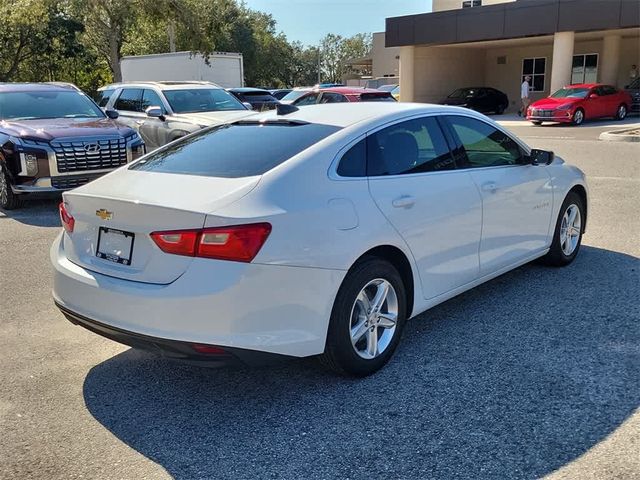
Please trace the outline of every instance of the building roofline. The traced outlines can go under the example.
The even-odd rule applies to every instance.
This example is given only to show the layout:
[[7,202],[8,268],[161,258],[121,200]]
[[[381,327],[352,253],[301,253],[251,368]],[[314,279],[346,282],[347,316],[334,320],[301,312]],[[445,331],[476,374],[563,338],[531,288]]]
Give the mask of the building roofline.
[[439,45],[542,36],[564,31],[586,32],[591,31],[623,29],[640,27],[640,2],[633,0],[522,0],[518,1],[470,8],[386,18],[386,47],[394,47],[414,45]]

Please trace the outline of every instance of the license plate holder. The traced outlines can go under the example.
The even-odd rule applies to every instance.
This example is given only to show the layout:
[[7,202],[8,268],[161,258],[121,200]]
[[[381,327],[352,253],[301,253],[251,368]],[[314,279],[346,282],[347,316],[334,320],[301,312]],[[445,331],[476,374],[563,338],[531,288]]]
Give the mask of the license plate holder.
[[96,256],[102,259],[123,265],[129,266],[131,263],[135,234],[130,232],[123,231],[106,227],[99,227],[97,248],[96,249]]

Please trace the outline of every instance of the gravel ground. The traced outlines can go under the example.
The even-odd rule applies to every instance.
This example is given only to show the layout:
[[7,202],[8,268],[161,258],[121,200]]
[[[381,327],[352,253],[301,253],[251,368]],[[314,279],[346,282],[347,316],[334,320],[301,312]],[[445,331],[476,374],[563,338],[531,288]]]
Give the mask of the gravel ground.
[[215,370],[183,366],[123,347],[69,324],[52,305],[48,248],[59,229],[55,202],[34,202],[18,213],[0,213],[0,479],[46,478],[159,479],[349,478],[354,479],[531,479],[541,477],[575,479],[640,479],[640,253],[640,145],[597,142],[598,126],[583,130],[513,126],[533,147],[550,148],[588,173],[592,196],[588,230],[580,256],[570,267],[556,270],[529,264],[451,300],[409,322],[401,345],[391,365],[369,379],[353,380],[332,376],[309,359],[262,369]]

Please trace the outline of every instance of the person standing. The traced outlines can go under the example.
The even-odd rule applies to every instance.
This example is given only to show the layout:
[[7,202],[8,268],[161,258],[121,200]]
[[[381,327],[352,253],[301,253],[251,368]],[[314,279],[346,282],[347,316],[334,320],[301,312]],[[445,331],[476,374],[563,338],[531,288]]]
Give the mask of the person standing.
[[529,96],[530,86],[531,76],[525,76],[524,80],[521,86],[521,105],[522,103],[521,109],[517,115],[526,117],[528,107],[530,103]]
[[636,65],[635,64],[631,66],[630,74],[629,72],[630,83],[634,83],[633,82],[637,77],[638,79],[639,73]]

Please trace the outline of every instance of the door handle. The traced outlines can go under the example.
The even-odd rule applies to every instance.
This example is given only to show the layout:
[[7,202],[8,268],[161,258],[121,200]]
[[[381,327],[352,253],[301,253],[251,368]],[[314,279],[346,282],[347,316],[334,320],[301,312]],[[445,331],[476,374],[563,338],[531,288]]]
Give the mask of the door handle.
[[496,182],[487,182],[483,184],[482,185],[482,190],[486,192],[494,193],[498,190],[498,186]]
[[415,203],[415,198],[411,196],[405,195],[403,195],[393,200],[392,203],[393,207],[398,208],[403,208],[407,209],[413,207]]

